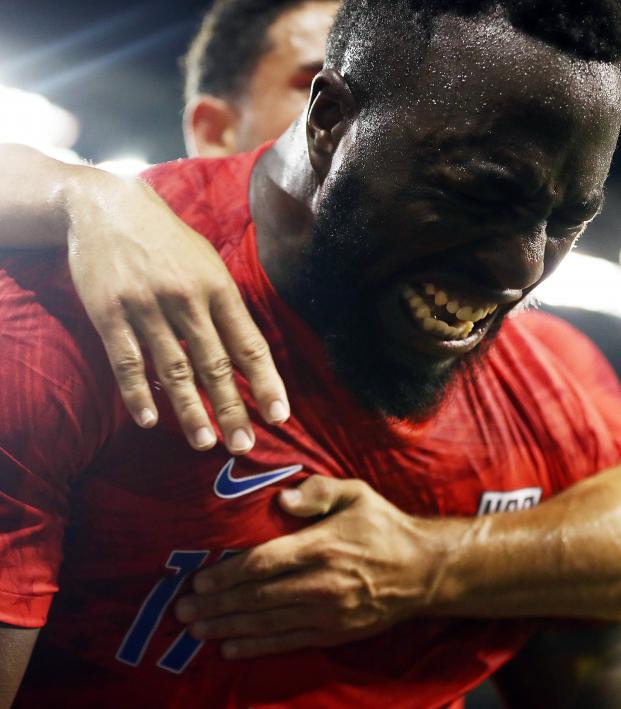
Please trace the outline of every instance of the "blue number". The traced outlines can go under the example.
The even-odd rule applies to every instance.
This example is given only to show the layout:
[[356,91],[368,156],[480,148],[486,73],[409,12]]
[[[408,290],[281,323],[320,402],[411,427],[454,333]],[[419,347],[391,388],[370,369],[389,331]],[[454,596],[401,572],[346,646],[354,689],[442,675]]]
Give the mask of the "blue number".
[[[173,644],[159,661],[157,666],[168,671],[178,674],[182,673],[203,645],[203,641],[199,641],[191,637],[187,631],[182,631]],[[224,550],[219,558],[219,561],[229,558],[239,553],[239,550]]]
[[[166,609],[172,601],[179,590],[185,578],[191,573],[197,570],[209,555],[210,551],[173,551],[166,563],[166,568],[175,569],[176,573],[161,580],[152,590],[144,602],[120,647],[116,657],[120,661],[136,667],[141,661],[152,637],[159,624]],[[170,651],[166,654],[165,659],[180,645],[183,653],[187,653],[187,644],[178,642],[183,638],[178,638]],[[185,664],[190,661],[199,648],[195,648]]]
[[187,666],[202,647],[203,642],[192,638],[187,631],[183,631],[176,639],[172,646],[171,646],[157,664],[159,668],[178,674],[183,672]]

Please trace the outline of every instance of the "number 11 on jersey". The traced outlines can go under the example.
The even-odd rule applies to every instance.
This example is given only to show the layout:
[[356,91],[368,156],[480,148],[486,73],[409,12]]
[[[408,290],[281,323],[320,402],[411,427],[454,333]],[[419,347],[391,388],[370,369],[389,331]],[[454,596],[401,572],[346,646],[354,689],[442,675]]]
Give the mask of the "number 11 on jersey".
[[[176,573],[160,580],[146,598],[124,639],[116,656],[117,660],[133,666],[139,665],[160,622],[165,611],[177,594],[184,580],[201,566],[209,555],[210,551],[173,551],[166,563],[167,568],[174,569]],[[182,672],[201,647],[202,643],[194,639],[184,630],[157,664],[163,669],[177,673]]]

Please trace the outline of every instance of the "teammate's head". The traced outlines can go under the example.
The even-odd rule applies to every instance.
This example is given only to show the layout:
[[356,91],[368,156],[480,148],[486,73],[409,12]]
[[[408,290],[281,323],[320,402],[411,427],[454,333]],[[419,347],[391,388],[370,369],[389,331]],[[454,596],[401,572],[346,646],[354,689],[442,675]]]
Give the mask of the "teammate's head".
[[185,126],[186,142],[189,154],[216,157],[253,149],[267,140],[278,137],[302,111],[307,101],[311,82],[323,65],[326,39],[339,3],[335,0],[218,0],[205,17],[200,31],[194,40],[185,60],[186,78],[186,103]]
[[310,160],[317,184],[314,240],[304,255],[303,275],[288,295],[324,337],[339,373],[368,405],[396,415],[423,414],[437,401],[453,370],[473,353],[513,307],[556,267],[598,209],[619,127],[620,85],[617,63],[621,50],[621,8],[611,0],[344,0],[328,43],[326,68],[314,82],[306,126]]

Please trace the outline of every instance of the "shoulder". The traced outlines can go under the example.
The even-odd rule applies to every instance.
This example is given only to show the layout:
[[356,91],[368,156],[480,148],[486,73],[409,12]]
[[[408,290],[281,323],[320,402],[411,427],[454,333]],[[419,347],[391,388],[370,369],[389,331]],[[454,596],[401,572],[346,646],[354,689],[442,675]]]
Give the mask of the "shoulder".
[[251,219],[248,202],[249,185],[253,168],[257,160],[268,146],[264,146],[256,151],[220,159],[210,159],[196,158],[176,161],[155,166],[143,174],[143,179],[150,184],[184,222],[206,237],[220,250],[226,245],[236,241],[235,236],[240,236]]
[[99,338],[89,321],[73,289],[64,251],[21,254],[0,260],[0,435],[0,446],[27,467],[47,475],[55,465],[63,476],[76,472],[89,461],[92,452],[100,446],[113,418],[112,412],[119,410],[113,377]]
[[504,344],[518,349],[527,356],[527,362],[540,365],[547,364],[557,367],[562,367],[562,371],[579,383],[610,387],[618,390],[621,396],[621,386],[611,366],[592,340],[568,322],[552,314],[539,311],[526,311],[509,321],[503,331]]
[[495,377],[519,408],[525,421],[538,430],[540,435],[554,443],[555,457],[569,469],[581,469],[588,474],[618,464],[621,453],[621,385],[609,363],[590,340],[571,325],[552,315],[534,311],[523,313],[507,322],[490,354],[490,360]]

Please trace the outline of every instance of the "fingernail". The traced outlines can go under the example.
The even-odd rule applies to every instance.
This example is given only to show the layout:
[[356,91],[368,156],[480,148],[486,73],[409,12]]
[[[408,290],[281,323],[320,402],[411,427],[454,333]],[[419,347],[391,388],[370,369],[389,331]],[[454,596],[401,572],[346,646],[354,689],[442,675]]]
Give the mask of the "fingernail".
[[236,451],[243,452],[251,448],[253,444],[251,439],[248,434],[244,429],[236,429],[233,433],[230,439],[230,448]]
[[194,442],[197,447],[202,449],[210,447],[216,443],[216,439],[212,431],[208,427],[203,427],[196,431],[194,435]]
[[194,605],[191,601],[180,601],[176,607],[176,613],[177,617],[180,622],[185,623],[192,622],[196,617],[196,609]]
[[281,423],[286,421],[289,417],[290,413],[288,407],[282,401],[278,400],[272,403],[269,409],[270,420],[275,423]]
[[295,489],[286,489],[281,492],[281,496],[284,502],[288,505],[293,506],[297,505],[301,502],[302,498],[302,494],[299,490]]
[[139,415],[139,421],[141,426],[146,427],[152,426],[156,420],[156,416],[150,409],[146,408],[141,411]]

